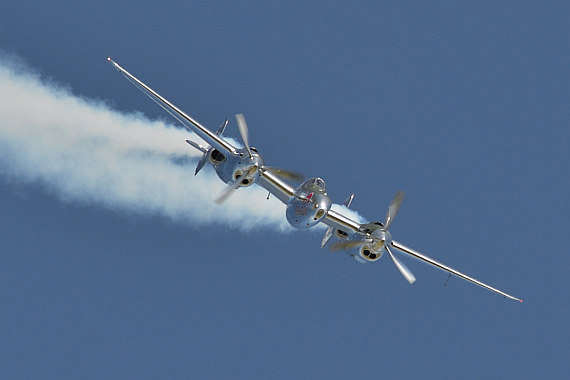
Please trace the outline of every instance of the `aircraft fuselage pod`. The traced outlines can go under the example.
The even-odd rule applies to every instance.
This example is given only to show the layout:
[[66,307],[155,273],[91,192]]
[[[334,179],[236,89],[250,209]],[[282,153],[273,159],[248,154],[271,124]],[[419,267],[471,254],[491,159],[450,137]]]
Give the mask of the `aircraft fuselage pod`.
[[302,229],[309,228],[321,222],[331,207],[332,203],[326,192],[325,182],[320,178],[311,178],[299,186],[295,191],[294,195],[287,204],[286,213],[286,217],[289,224],[295,228]]

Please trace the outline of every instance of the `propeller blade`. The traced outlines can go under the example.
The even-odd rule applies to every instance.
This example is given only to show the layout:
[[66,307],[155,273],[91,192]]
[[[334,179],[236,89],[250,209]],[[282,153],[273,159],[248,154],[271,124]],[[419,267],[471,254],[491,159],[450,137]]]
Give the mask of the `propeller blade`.
[[299,173],[287,170],[274,167],[267,166],[263,166],[262,169],[265,170],[269,171],[278,176],[284,179],[288,179],[295,182],[301,182],[305,177],[304,175]]
[[413,284],[416,280],[416,279],[412,272],[400,261],[396,258],[389,248],[386,244],[385,247],[394,264],[406,280],[411,284]]
[[242,181],[246,174],[245,173],[238,177],[233,185],[228,187],[228,189],[219,196],[215,201],[216,205],[220,205],[226,201],[234,192],[236,190],[240,187]]
[[386,231],[388,230],[396,215],[397,214],[403,200],[404,196],[404,192],[400,191],[395,195],[395,196],[390,205],[386,216],[386,221],[384,224],[384,230]]
[[238,127],[242,140],[244,143],[245,147],[248,152],[250,157],[252,157],[252,155],[249,144],[248,135],[248,129],[244,115],[240,113],[235,116],[237,121]]
[[331,238],[333,233],[333,227],[329,227],[325,233],[321,244],[321,248],[323,248],[328,242]]
[[256,165],[251,167],[246,172],[239,176],[231,186],[219,197],[215,200],[216,204],[220,205],[222,203],[226,200],[232,195],[235,190],[239,188],[242,184],[242,181],[249,175],[256,172],[260,168]]
[[369,239],[365,240],[362,240],[344,241],[334,243],[329,246],[329,249],[332,251],[347,250],[361,246],[372,241]]

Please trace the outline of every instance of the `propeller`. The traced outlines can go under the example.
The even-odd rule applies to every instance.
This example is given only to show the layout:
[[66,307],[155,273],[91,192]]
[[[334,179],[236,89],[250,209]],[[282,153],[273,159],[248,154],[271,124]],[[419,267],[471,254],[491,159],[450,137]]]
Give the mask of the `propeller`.
[[412,284],[417,280],[413,274],[406,265],[396,258],[396,256],[392,252],[389,247],[389,243],[391,243],[391,236],[388,231],[388,230],[399,210],[401,206],[404,196],[404,192],[398,190],[398,192],[393,199],[390,204],[387,211],[386,220],[384,224],[383,230],[386,234],[386,240],[388,240],[384,246],[389,255],[397,269],[398,269],[404,278],[411,284]]
[[251,150],[249,144],[248,129],[246,121],[244,116],[242,113],[235,115],[240,135],[245,146],[245,148],[248,152],[251,159],[252,155]]
[[[245,147],[251,158],[252,156],[251,149],[249,143],[249,138],[248,127],[244,115],[242,113],[235,115],[240,135]],[[287,179],[295,181],[302,181],[305,176],[299,173],[280,168],[262,165],[261,169],[264,170],[269,171],[284,179]]]
[[[391,235],[388,230],[400,208],[405,194],[401,191],[399,191],[392,200],[388,208],[385,223],[380,226],[376,224],[365,225],[370,228],[367,239],[338,242],[330,245],[330,251],[344,250],[348,250],[359,247],[365,244],[377,243],[382,242],[383,247],[387,252],[396,267],[407,281],[412,285],[416,280],[416,279],[412,272],[393,254],[389,246],[392,242]],[[376,232],[377,236],[374,232],[378,230],[382,232]]]
[[248,170],[248,172],[244,173],[236,179],[235,183],[228,187],[227,190],[222,193],[215,201],[216,204],[220,205],[228,199],[234,192],[236,190],[240,187],[241,184],[243,179],[252,171],[253,171],[258,168],[255,166]]
[[374,240],[372,239],[365,239],[361,240],[343,241],[334,243],[329,246],[329,250],[331,251],[348,250],[359,247],[365,244],[374,242]]
[[396,258],[388,246],[389,245],[385,245],[385,248],[392,260],[395,265],[400,272],[407,281],[411,284],[413,284],[416,280],[416,279],[413,273],[400,261]]
[[264,166],[266,165],[262,166],[262,170],[271,172],[272,173],[282,178],[283,179],[287,179],[296,182],[301,182],[305,177],[304,175],[296,172],[280,168],[269,166]]
[[[305,176],[299,173],[279,168],[269,166],[261,165],[256,161],[252,160],[252,166],[244,173],[235,179],[234,183],[228,187],[228,189],[217,198],[215,202],[219,205],[226,201],[242,184],[242,181],[249,175],[253,174],[259,170],[262,175],[265,171],[270,172],[282,178],[298,182],[302,181]],[[240,113],[235,116],[239,132],[245,148],[247,150],[250,159],[254,158],[249,142],[249,135],[247,123],[244,115]]]
[[386,221],[384,224],[384,231],[387,231],[393,221],[395,217],[398,212],[401,205],[404,197],[404,193],[400,190],[395,196],[389,206],[388,211],[386,217]]

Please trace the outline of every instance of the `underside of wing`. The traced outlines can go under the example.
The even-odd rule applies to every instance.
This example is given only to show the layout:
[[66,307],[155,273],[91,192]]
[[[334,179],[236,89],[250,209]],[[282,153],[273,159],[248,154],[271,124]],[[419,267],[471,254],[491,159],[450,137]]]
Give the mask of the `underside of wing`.
[[412,249],[399,242],[392,240],[391,243],[392,246],[400,251],[438,268],[448,272],[456,276],[471,282],[475,284],[484,288],[502,295],[507,298],[522,302],[522,300],[518,298],[512,296],[475,279],[460,272],[424,255],[419,252]]
[[327,213],[325,217],[322,222],[330,227],[332,227],[350,234],[354,233],[358,231],[360,227],[360,223],[357,222],[342,214],[341,212],[330,209]]
[[119,65],[110,58],[107,60],[112,63],[115,68],[127,79],[148,96],[157,104],[181,123],[185,127],[189,130],[195,133],[201,138],[219,151],[229,153],[235,154],[236,148],[203,126],[198,122],[175,106]]
[[294,197],[295,192],[295,188],[291,185],[278,178],[276,175],[267,170],[262,170],[261,174],[257,181],[257,184],[269,191],[273,195],[277,198],[284,203],[287,203],[290,199]]

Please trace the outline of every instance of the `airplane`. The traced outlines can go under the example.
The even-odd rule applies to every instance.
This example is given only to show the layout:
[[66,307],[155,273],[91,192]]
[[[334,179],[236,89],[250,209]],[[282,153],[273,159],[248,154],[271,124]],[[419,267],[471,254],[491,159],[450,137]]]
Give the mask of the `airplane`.
[[[329,246],[332,251],[344,250],[359,263],[377,262],[387,252],[395,266],[411,285],[416,279],[412,272],[393,254],[391,247],[408,255],[463,279],[508,298],[522,302],[522,300],[490,286],[439,262],[399,242],[392,239],[389,229],[403,201],[404,193],[399,191],[390,204],[384,223],[380,222],[360,223],[340,212],[332,209],[333,204],[327,193],[325,181],[318,177],[308,179],[296,188],[280,178],[301,181],[302,176],[294,172],[267,166],[256,148],[249,145],[248,129],[244,114],[236,115],[237,124],[244,148],[236,148],[222,136],[228,124],[227,119],[214,133],[189,116],[127,71],[109,57],[107,59],[121,74],[177,120],[188,130],[195,133],[210,146],[205,147],[189,139],[185,141],[203,154],[196,167],[195,174],[199,172],[206,163],[211,164],[219,178],[225,183],[230,184],[227,190],[216,199],[216,204],[222,204],[237,188],[250,186],[254,183],[264,188],[286,205],[286,219],[291,226],[298,229],[306,229],[322,223],[328,226],[321,243],[323,248],[334,235],[339,241]],[[351,194],[342,205],[348,208],[351,204],[355,194]]]

